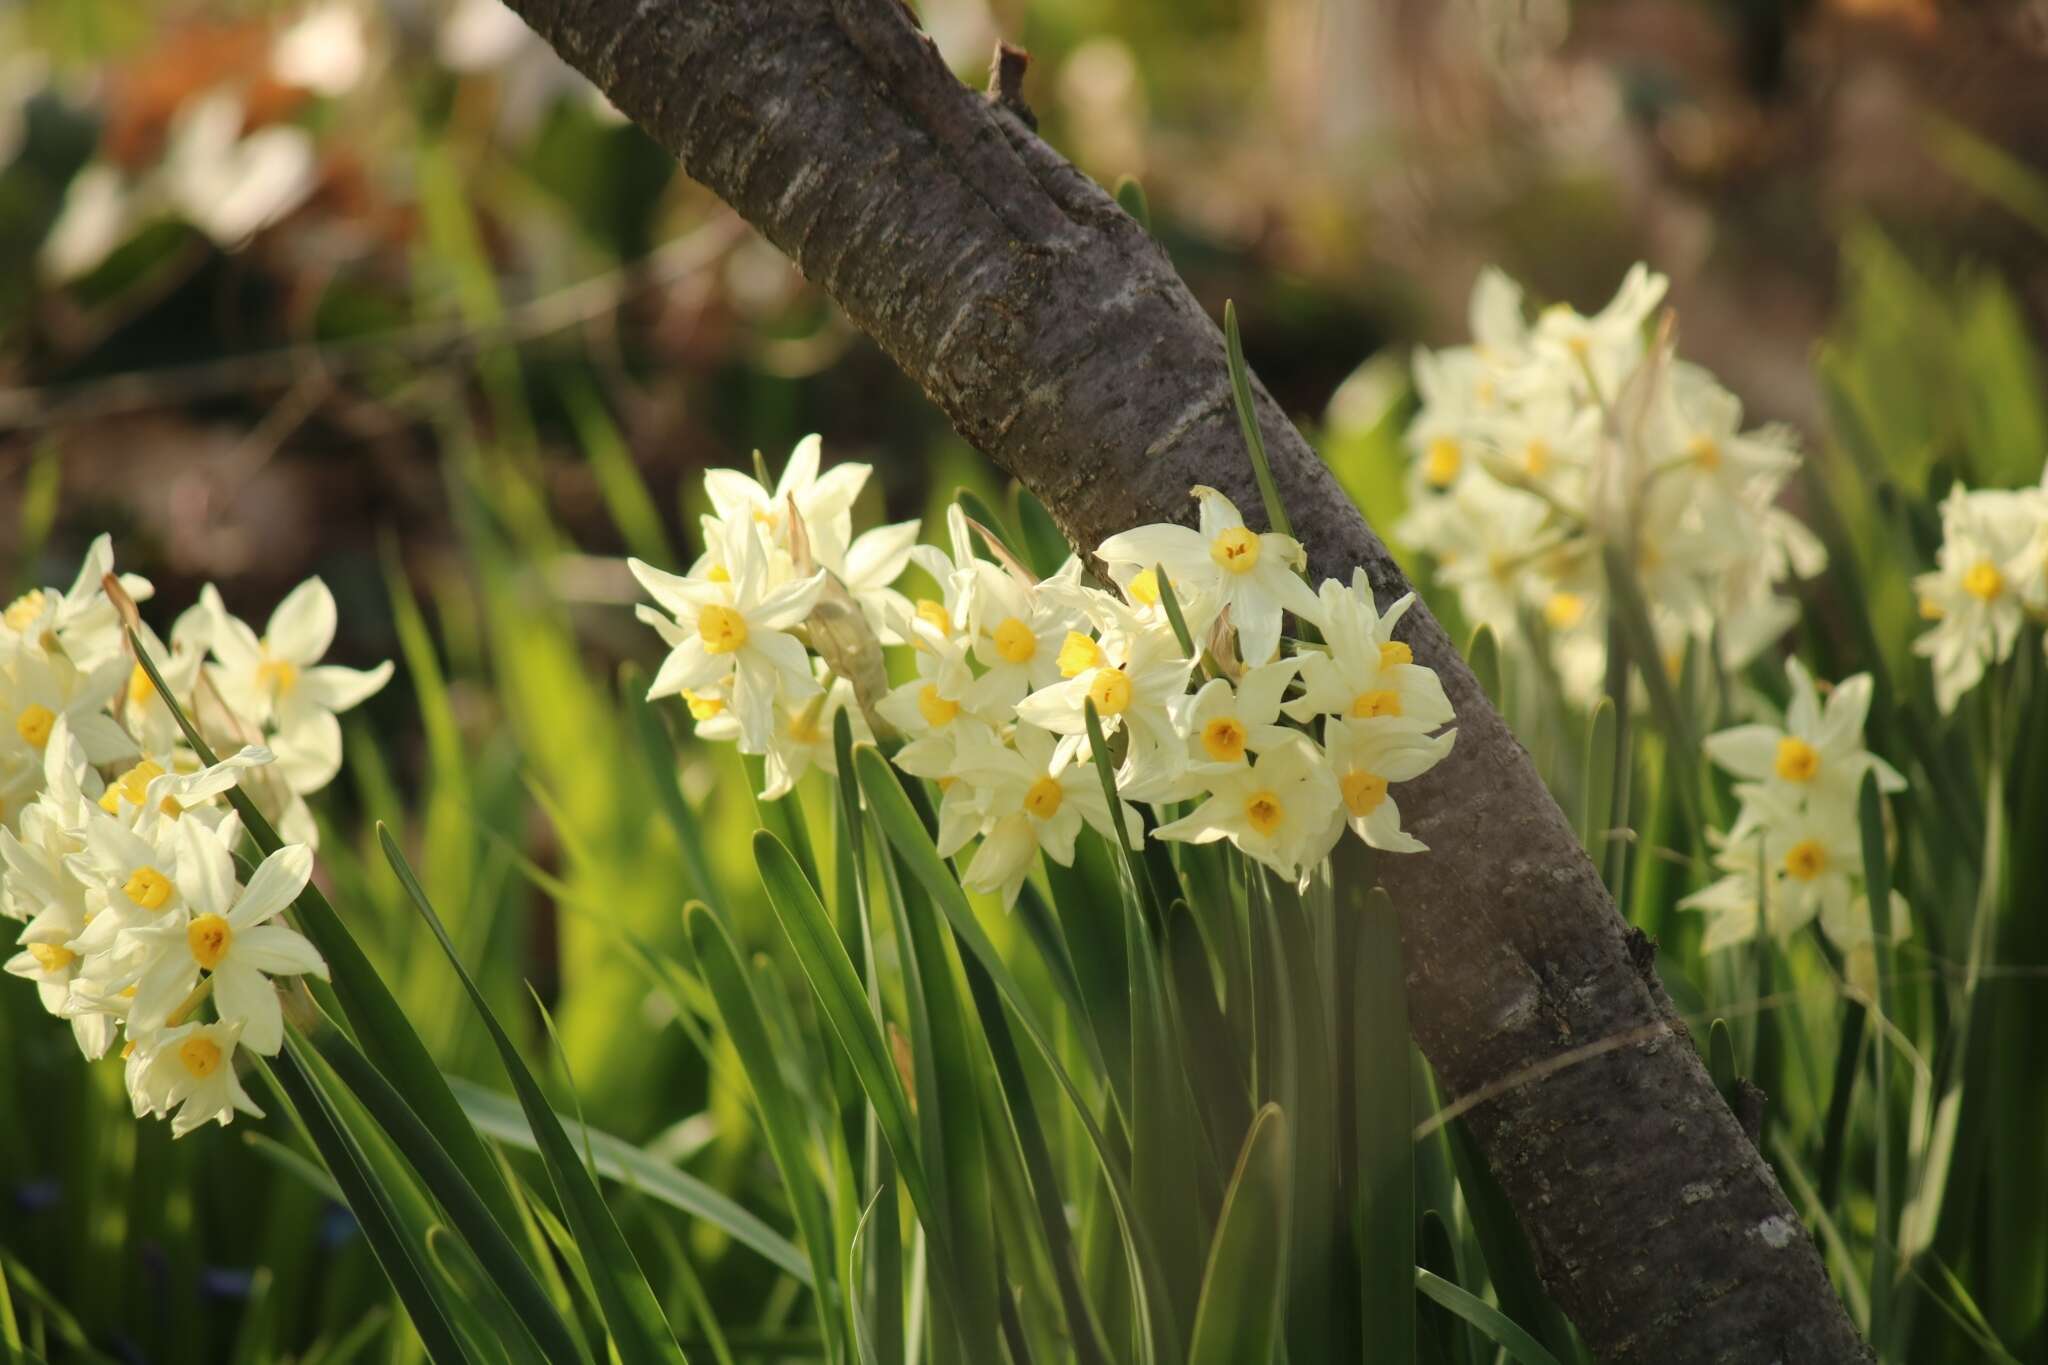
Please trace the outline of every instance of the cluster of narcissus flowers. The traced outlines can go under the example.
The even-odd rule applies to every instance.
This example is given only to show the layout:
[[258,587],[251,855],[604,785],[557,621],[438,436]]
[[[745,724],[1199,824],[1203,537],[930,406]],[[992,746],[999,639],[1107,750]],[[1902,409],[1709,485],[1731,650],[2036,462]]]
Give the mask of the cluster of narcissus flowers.
[[1960,698],[1982,680],[1988,668],[2009,658],[2027,620],[2048,621],[2048,468],[2039,486],[2021,490],[1966,490],[1958,484],[1941,504],[1943,536],[1935,570],[1916,577],[1920,616],[1933,624],[1915,643],[1915,651],[1930,659],[1938,704],[1944,713],[1952,712]]
[[[334,713],[358,704],[387,681],[390,664],[368,672],[318,664],[334,633],[335,603],[322,581],[313,578],[284,599],[261,636],[227,612],[212,587],[174,625],[169,646],[139,623],[135,632],[176,701],[223,760],[203,766],[152,680],[130,651],[123,620],[152,590],[139,576],[113,577],[110,542],[99,539],[69,590],[42,588],[19,597],[0,614],[0,914],[23,924],[6,971],[34,983],[48,1012],[69,1021],[85,1057],[97,1060],[120,1038],[135,1114],[171,1116],[175,1133],[256,1109],[237,1079],[235,1050],[274,1055],[283,1041],[276,977],[327,971],[310,942],[274,920],[304,889],[312,869],[313,823],[304,798],[331,780],[340,765],[340,731]],[[224,796],[241,787],[292,838],[242,880],[235,859],[244,831]]]
[[[1871,675],[1858,674],[1833,687],[1824,704],[1815,681],[1796,658],[1786,664],[1792,694],[1781,723],[1749,723],[1716,734],[1704,741],[1708,757],[1734,777],[1741,810],[1731,829],[1709,833],[1721,879],[1680,903],[1709,916],[1702,948],[1711,952],[1767,934],[1785,941],[1814,921],[1842,956],[1850,984],[1869,997],[1874,991],[1874,926],[1864,886],[1859,806],[1861,783],[1872,773],[1882,793],[1903,791],[1906,781],[1888,763],[1865,748],[1863,730],[1873,691]],[[1895,891],[1890,900],[1890,935],[1895,942],[1911,935],[1907,902]]]
[[[939,847],[949,857],[979,840],[962,876],[966,886],[1014,901],[1040,853],[1068,865],[1082,825],[1135,845],[1147,827],[1134,805],[1158,807],[1152,837],[1199,842],[1225,839],[1283,876],[1302,878],[1328,855],[1347,825],[1377,849],[1416,851],[1389,787],[1422,774],[1450,750],[1452,709],[1438,680],[1392,633],[1411,598],[1380,612],[1363,574],[1309,588],[1301,544],[1283,534],[1254,532],[1222,493],[1197,487],[1198,526],[1151,525],[1109,537],[1095,555],[1114,592],[1086,584],[1078,558],[1039,581],[992,534],[952,507],[944,547],[917,544],[915,521],[852,534],[851,508],[869,469],[845,463],[821,474],[817,438],[799,444],[774,491],[735,471],[710,472],[703,556],[682,576],[633,560],[631,568],[662,610],[638,609],[671,647],[648,696],[682,696],[700,733],[764,758],[767,797],[781,796],[810,767],[835,772],[834,723],[843,710],[856,738],[890,740],[898,767],[940,785]],[[1088,733],[1091,707],[1114,766],[1115,809],[1100,779]],[[891,586],[913,562],[935,583],[938,596],[912,601]],[[1288,615],[1317,627],[1320,644],[1282,641]],[[891,686],[883,647],[907,653]],[[1183,645],[1167,603],[1177,604],[1193,650]]]
[[1608,563],[1629,566],[1666,666],[1674,672],[1691,644],[1714,648],[1724,667],[1740,667],[1778,637],[1794,618],[1795,606],[1776,589],[1791,576],[1810,577],[1826,566],[1822,545],[1776,498],[1802,460],[1792,433],[1776,426],[1745,430],[1741,402],[1703,369],[1675,358],[1669,325],[1646,336],[1647,321],[1663,297],[1667,281],[1638,265],[1606,308],[1589,318],[1560,303],[1527,320],[1521,288],[1491,268],[1480,277],[1470,304],[1473,345],[1417,354],[1413,372],[1423,402],[1410,427],[1409,511],[1396,530],[1407,543],[1432,556],[1472,624],[1490,626],[1509,646],[1545,654],[1568,695],[1590,703],[1602,690],[1613,592]]

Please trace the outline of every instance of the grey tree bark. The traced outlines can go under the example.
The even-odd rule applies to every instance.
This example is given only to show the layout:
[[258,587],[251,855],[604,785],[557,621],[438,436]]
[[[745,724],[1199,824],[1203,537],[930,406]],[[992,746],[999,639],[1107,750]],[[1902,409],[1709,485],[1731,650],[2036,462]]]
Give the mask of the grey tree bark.
[[[509,0],[544,38],[826,290],[943,409],[963,436],[1038,495],[1078,547],[1140,522],[1188,519],[1192,484],[1219,486],[1255,517],[1259,504],[1232,408],[1221,337],[1151,237],[1029,128],[1010,101],[985,99],[955,81],[897,0]],[[1451,1094],[1488,1096],[1469,1113],[1476,1136],[1519,1214],[1547,1286],[1600,1358],[1618,1362],[1836,1362],[1869,1358],[1792,1207],[1717,1091],[1564,816],[1432,614],[1418,607],[1403,629],[1417,659],[1437,669],[1458,711],[1459,741],[1449,760],[1403,793],[1404,813],[1431,853],[1379,859],[1380,874],[1401,911],[1414,1033]],[[1259,413],[1279,486],[1318,577],[1365,567],[1383,603],[1410,590],[1397,566],[1312,451],[1261,388]]]

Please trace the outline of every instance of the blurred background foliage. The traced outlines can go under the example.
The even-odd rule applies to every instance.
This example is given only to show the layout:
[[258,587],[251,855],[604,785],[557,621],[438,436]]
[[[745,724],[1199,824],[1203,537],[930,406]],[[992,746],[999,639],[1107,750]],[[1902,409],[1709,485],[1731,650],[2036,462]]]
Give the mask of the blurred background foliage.
[[[396,827],[494,1004],[546,1062],[528,980],[560,1023],[567,1066],[591,1121],[765,1210],[780,1208],[727,1043],[694,1045],[619,933],[686,955],[680,904],[696,880],[613,682],[620,663],[652,661],[620,553],[680,564],[692,557],[697,473],[824,431],[828,456],[872,461],[871,516],[929,515],[964,483],[1001,505],[993,473],[828,302],[490,0],[334,0],[314,8],[143,0],[0,0],[0,560],[14,584],[66,581],[91,535],[112,531],[120,560],[182,606],[208,578],[251,620],[308,573],[323,574],[342,604],[339,660],[399,659],[398,682],[351,720],[348,769],[324,805],[323,877],[449,1069],[499,1087],[490,1047],[376,856],[370,816]],[[1768,417],[1810,434],[1816,498],[1864,574],[1868,612],[1817,599],[1806,628],[1823,672],[1864,668],[1862,620],[1893,677],[1912,672],[1910,576],[1932,553],[1927,508],[1952,480],[2007,487],[2034,479],[2047,443],[2037,342],[2048,307],[2048,10],[1925,0],[925,0],[916,8],[956,71],[976,80],[999,36],[1033,52],[1024,92],[1048,138],[1104,184],[1139,179],[1157,232],[1205,305],[1236,299],[1253,363],[1381,527],[1399,516],[1408,350],[1457,338],[1476,269],[1495,260],[1544,297],[1594,306],[1636,258],[1672,275],[1683,347]],[[348,1217],[261,1124],[170,1142],[163,1126],[127,1122],[115,1069],[85,1067],[24,989],[0,994],[0,1269],[57,1346],[152,1362],[404,1356],[407,1338]],[[1997,1016],[2018,1087],[1957,1140],[1975,1166],[1940,1246],[1974,1276],[1992,1330],[2025,1359],[2047,1359],[2039,1003]],[[749,1308],[771,1334],[792,1318],[793,1284],[701,1222],[637,1222],[658,1287]],[[730,752],[686,746],[684,778],[716,885],[753,888],[749,779]],[[1667,913],[1683,879],[1646,858],[1631,901],[1678,961],[1695,927]],[[738,896],[728,910],[749,948],[781,949],[764,911]],[[1791,1132],[1816,1128],[1826,1077],[1790,1089]],[[1541,758],[1581,742],[1530,716],[1521,731]],[[2041,962],[2041,930],[2014,927],[1997,960]]]

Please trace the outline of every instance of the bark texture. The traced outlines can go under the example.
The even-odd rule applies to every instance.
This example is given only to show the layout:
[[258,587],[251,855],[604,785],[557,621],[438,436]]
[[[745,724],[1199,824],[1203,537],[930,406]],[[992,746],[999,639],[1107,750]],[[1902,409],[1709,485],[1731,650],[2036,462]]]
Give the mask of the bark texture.
[[[1190,519],[1192,484],[1219,486],[1254,518],[1260,505],[1232,409],[1222,339],[1150,236],[1026,126],[1013,97],[989,100],[957,83],[897,0],[509,0],[550,43],[823,287],[945,411],[962,435],[1039,496],[1079,547],[1140,522]],[[1437,669],[1458,712],[1459,740],[1450,759],[1403,791],[1404,814],[1433,852],[1378,860],[1401,913],[1416,1037],[1453,1095],[1489,1095],[1469,1113],[1478,1138],[1521,1218],[1547,1285],[1599,1357],[1616,1362],[1836,1362],[1868,1359],[1807,1235],[1768,1168],[1716,1091],[1654,976],[1634,960],[1624,926],[1567,821],[1431,613],[1417,607],[1402,631],[1418,659]],[[1279,485],[1318,577],[1366,569],[1383,604],[1409,590],[1397,566],[1309,447],[1261,388],[1261,419]]]

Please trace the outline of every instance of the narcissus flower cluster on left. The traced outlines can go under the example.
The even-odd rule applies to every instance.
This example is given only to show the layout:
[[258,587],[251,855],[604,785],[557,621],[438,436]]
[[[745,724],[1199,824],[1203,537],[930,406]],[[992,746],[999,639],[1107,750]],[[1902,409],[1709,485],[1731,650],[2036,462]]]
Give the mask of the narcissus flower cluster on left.
[[[316,831],[305,797],[331,782],[341,763],[338,713],[361,703],[389,680],[391,665],[360,671],[321,663],[335,633],[335,601],[319,578],[304,583],[278,606],[261,635],[229,612],[212,586],[173,625],[168,644],[137,620],[134,634],[178,704],[222,761],[204,766],[130,645],[126,619],[153,588],[137,575],[114,576],[110,542],[95,541],[70,589],[33,589],[0,613],[0,866],[0,915],[23,924],[6,971],[34,983],[46,1010],[69,1023],[88,1060],[120,1046],[135,1114],[170,1117],[176,1134],[256,1108],[237,1077],[237,1048],[272,1056],[284,1040],[277,979],[327,972],[312,944],[277,920],[310,880]],[[290,840],[242,877],[236,857],[246,840],[224,794],[238,786]]]
[[[902,771],[938,785],[939,853],[950,857],[976,845],[961,877],[966,887],[1014,902],[1041,854],[1069,866],[1082,827],[1135,848],[1145,840],[1224,841],[1289,880],[1309,878],[1348,828],[1376,849],[1417,852],[1390,787],[1423,774],[1452,748],[1452,708],[1438,679],[1393,633],[1413,597],[1379,608],[1364,574],[1310,588],[1302,545],[1285,533],[1254,531],[1222,492],[1194,487],[1196,525],[1154,524],[1112,535],[1094,550],[1095,586],[1074,556],[1041,578],[991,529],[950,508],[945,546],[918,545],[915,521],[852,534],[852,506],[869,470],[851,463],[822,472],[814,436],[798,445],[775,489],[728,469],[708,473],[703,555],[681,576],[635,560],[631,568],[658,605],[639,610],[671,649],[648,695],[683,697],[702,737],[732,741],[763,760],[766,798],[780,797],[812,766],[835,772],[834,722],[844,711],[855,739],[880,741]],[[936,595],[910,600],[893,586],[912,564],[923,570]],[[1107,746],[1105,782],[1093,748]]]

